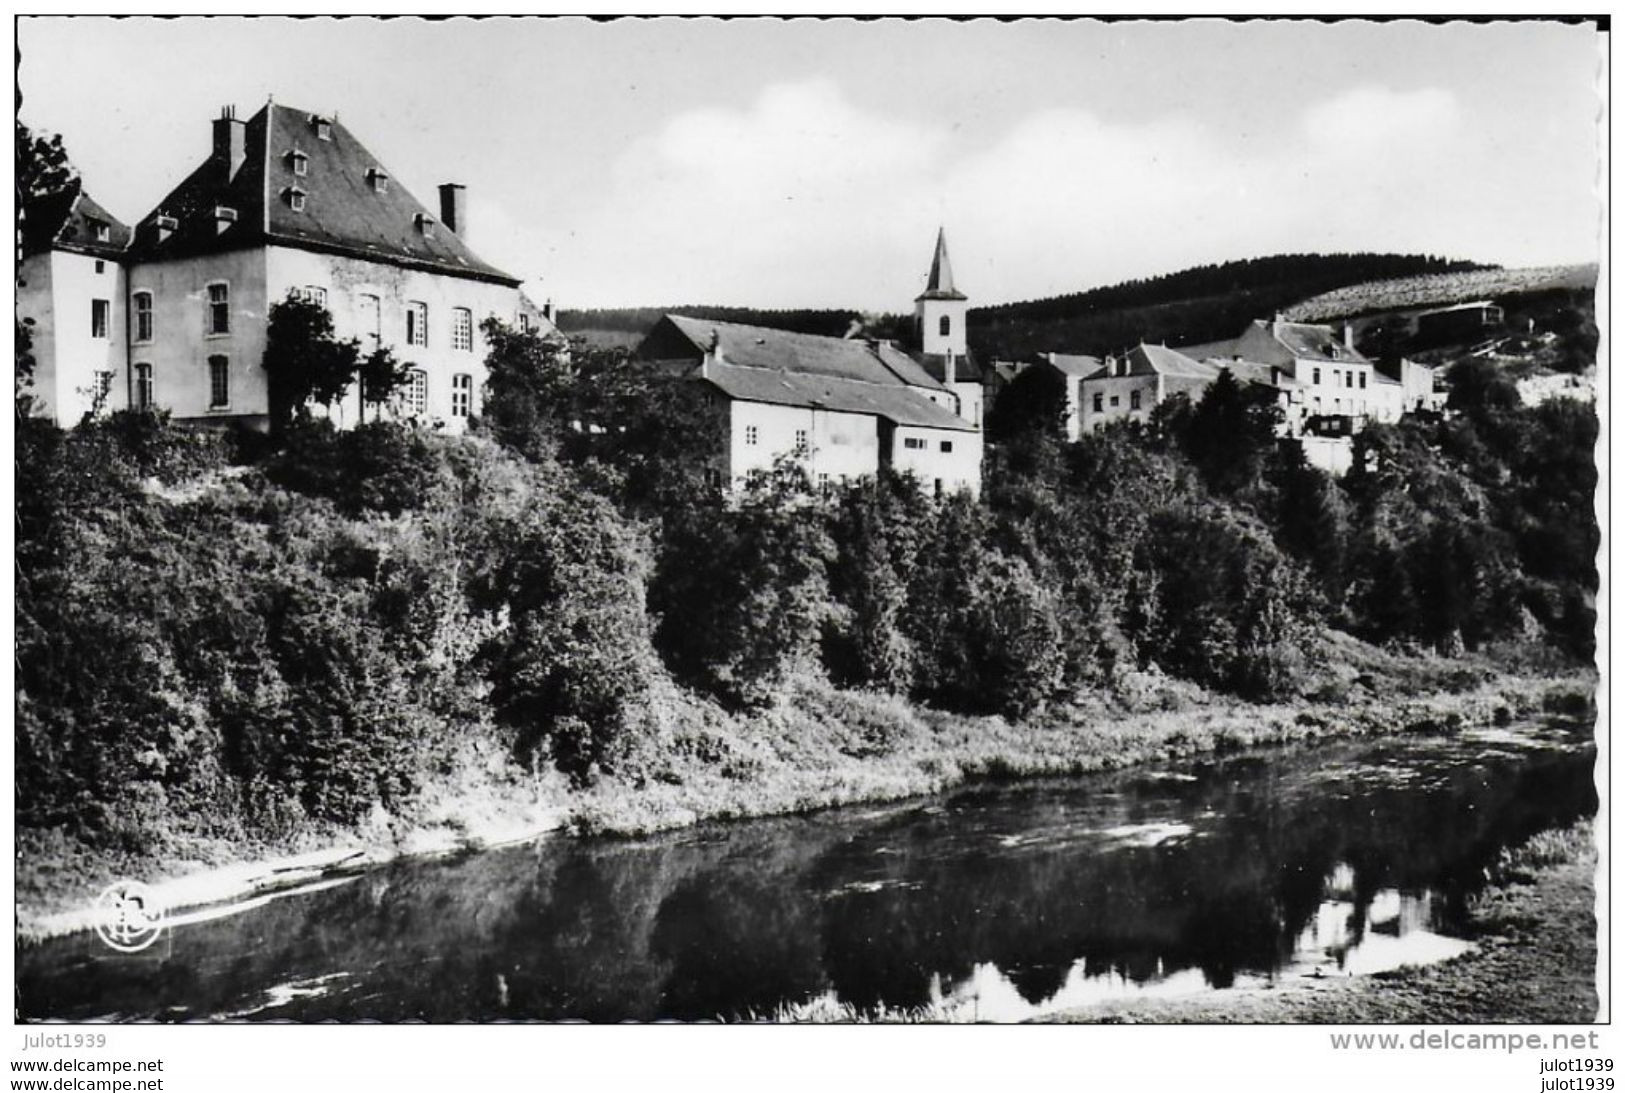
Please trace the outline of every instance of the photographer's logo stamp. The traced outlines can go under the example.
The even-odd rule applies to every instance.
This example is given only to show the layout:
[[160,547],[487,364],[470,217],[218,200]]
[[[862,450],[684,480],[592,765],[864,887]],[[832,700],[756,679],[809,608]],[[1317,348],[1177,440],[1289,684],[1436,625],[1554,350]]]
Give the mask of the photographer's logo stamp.
[[137,881],[119,881],[105,889],[97,900],[96,932],[104,943],[115,950],[126,953],[136,953],[148,948],[162,935],[165,924],[165,908],[152,887]]

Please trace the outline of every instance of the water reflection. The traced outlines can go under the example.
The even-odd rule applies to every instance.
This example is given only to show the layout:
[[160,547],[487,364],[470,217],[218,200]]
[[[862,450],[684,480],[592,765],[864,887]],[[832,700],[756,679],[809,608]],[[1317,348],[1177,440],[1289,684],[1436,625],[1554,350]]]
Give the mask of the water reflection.
[[458,860],[409,863],[230,917],[182,927],[163,960],[107,960],[88,938],[64,939],[19,953],[19,1009],[28,1018],[489,1020],[715,1018],[833,1002],[862,1007],[944,1005],[990,1021],[1136,995],[1182,995],[1293,976],[1359,974],[1462,952],[1465,902],[1502,846],[1595,810],[1588,733],[1530,726],[1483,741],[1470,736],[1368,742],[1231,757],[1115,776],[972,790],[936,801],[701,829],[647,841],[560,840]]

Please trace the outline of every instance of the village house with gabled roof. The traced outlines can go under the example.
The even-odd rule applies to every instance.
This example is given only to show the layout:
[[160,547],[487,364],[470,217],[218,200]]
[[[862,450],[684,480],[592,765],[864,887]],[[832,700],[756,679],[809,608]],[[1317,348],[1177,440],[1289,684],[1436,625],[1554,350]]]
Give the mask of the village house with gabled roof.
[[[359,339],[363,354],[384,346],[409,367],[409,381],[385,414],[459,432],[479,409],[486,376],[480,324],[490,317],[552,333],[551,314],[520,298],[519,279],[481,259],[468,245],[467,191],[456,183],[441,184],[436,212],[421,204],[337,118],[270,102],[245,122],[229,107],[212,123],[210,155],[135,226],[117,259],[122,267],[118,311],[103,335],[115,375],[106,400],[108,407],[162,407],[180,421],[242,424],[263,428],[268,420],[268,384],[263,364],[269,309],[292,293],[319,303],[332,314],[337,337]],[[329,411],[343,425],[364,419],[359,392],[353,389]],[[51,410],[64,425],[79,419],[82,408],[58,399]],[[32,315],[36,302],[20,298],[19,311]],[[79,375],[88,365],[77,359],[67,370]],[[61,331],[63,315],[56,310],[49,324]]]
[[1346,472],[1352,461],[1351,436],[1370,422],[1393,423],[1406,413],[1439,409],[1431,369],[1408,360],[1400,361],[1393,376],[1356,349],[1349,328],[1342,335],[1327,325],[1283,322],[1279,319],[1254,321],[1235,339],[1178,347],[1142,344],[1098,362],[1092,357],[1046,354],[1046,363],[1066,384],[1066,429],[1069,440],[1117,421],[1147,421],[1155,407],[1169,397],[1181,394],[1196,402],[1223,371],[1229,371],[1239,382],[1273,391],[1282,416],[1281,436],[1299,441],[1309,461],[1334,473]]
[[642,359],[709,385],[725,411],[725,435],[719,439],[715,466],[720,477],[736,486],[769,471],[782,457],[801,461],[812,483],[828,487],[877,473],[882,467],[913,475],[936,495],[961,491],[980,494],[982,431],[956,412],[957,396],[910,356],[889,342],[828,337],[668,314],[657,323],[636,351]]
[[1293,381],[1287,424],[1292,435],[1323,432],[1349,436],[1369,422],[1393,423],[1408,412],[1437,409],[1432,368],[1403,359],[1389,372],[1357,350],[1351,326],[1345,325],[1340,335],[1331,325],[1287,322],[1278,317],[1272,320],[1255,320],[1235,339],[1180,348],[1185,356],[1238,370],[1275,369],[1274,376]]
[[921,345],[905,349],[891,341],[857,337],[836,338],[678,315],[664,315],[639,346],[635,355],[647,363],[707,384],[726,411],[725,435],[720,438],[715,462],[718,477],[736,486],[768,471],[784,457],[801,462],[813,484],[828,486],[875,474],[882,468],[913,475],[931,493],[980,492],[983,447],[981,378],[966,350],[965,326],[968,298],[954,287],[944,234],[940,229],[926,288],[915,301]]

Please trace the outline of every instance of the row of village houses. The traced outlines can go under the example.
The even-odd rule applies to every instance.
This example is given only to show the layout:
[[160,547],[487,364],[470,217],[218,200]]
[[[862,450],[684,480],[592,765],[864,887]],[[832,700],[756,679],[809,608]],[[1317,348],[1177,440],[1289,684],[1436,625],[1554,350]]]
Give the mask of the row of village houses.
[[[551,308],[534,306],[513,276],[481,260],[468,246],[466,190],[453,182],[440,186],[438,216],[406,191],[336,118],[270,102],[244,122],[229,107],[213,123],[210,155],[135,227],[125,226],[78,187],[24,225],[17,314],[31,323],[35,369],[31,393],[41,411],[68,425],[104,408],[162,408],[178,421],[266,426],[268,390],[262,361],[270,306],[293,292],[326,306],[340,336],[391,348],[413,371],[391,414],[458,433],[479,413],[486,376],[479,327],[489,317],[555,337]],[[889,467],[912,473],[933,492],[980,491],[984,410],[1000,372],[977,361],[967,345],[968,297],[955,286],[945,236],[939,231],[924,291],[915,298],[916,337],[908,344],[864,338],[833,338],[671,315],[660,321],[637,350],[642,359],[705,383],[728,412],[715,468],[730,481],[744,481],[787,456],[801,460],[816,482],[844,481]],[[1109,358],[1050,354],[1042,361],[1066,382],[1066,430],[1072,439],[1112,421],[1141,419],[1172,394],[1197,396],[1227,368],[1240,380],[1274,389],[1283,411],[1283,435],[1303,443],[1312,460],[1337,472],[1347,468],[1350,431],[1436,405],[1431,370],[1404,360],[1390,376],[1329,327],[1279,321],[1254,322],[1233,341],[1178,348],[1146,344]],[[361,420],[359,396],[353,393],[330,411],[340,423]]]

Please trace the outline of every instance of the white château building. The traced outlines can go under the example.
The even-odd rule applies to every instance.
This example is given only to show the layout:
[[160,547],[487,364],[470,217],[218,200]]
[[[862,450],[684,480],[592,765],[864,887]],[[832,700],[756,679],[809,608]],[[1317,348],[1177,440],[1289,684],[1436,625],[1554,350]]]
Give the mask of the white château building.
[[[262,365],[269,309],[292,292],[320,303],[333,315],[337,337],[360,339],[363,353],[385,346],[411,367],[409,384],[385,413],[459,431],[479,409],[486,374],[480,324],[487,318],[550,331],[550,315],[523,298],[518,279],[480,259],[468,245],[467,191],[455,182],[440,186],[438,210],[426,208],[334,117],[270,102],[245,122],[229,107],[212,124],[210,154],[132,229],[121,224],[82,194],[32,231],[21,273],[18,316],[33,320],[37,364],[33,392],[41,410],[66,426],[92,408],[161,407],[183,422],[267,424],[268,380]],[[359,394],[353,389],[332,411],[343,424],[362,419]]]

